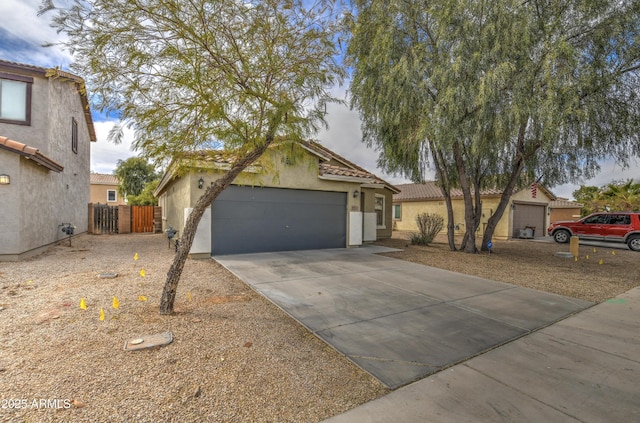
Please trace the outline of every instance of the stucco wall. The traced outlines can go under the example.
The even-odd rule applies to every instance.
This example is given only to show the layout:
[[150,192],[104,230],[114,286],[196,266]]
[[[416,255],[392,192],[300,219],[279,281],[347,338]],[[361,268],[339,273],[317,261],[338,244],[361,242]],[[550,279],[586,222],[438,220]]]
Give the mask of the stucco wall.
[[[444,228],[442,233],[446,233],[446,219],[447,213],[445,201],[442,199],[427,201],[413,201],[397,202],[393,204],[401,204],[401,219],[394,220],[395,228],[399,230],[417,231],[416,216],[420,213],[433,213],[441,215],[445,219]],[[482,215],[478,231],[478,235],[483,235],[489,218],[494,214],[498,206],[500,199],[499,197],[483,197],[482,202]],[[494,232],[494,239],[509,239],[511,232],[510,230],[513,219],[513,211],[509,205],[504,212]],[[514,202],[519,202],[529,204],[542,204],[546,205],[550,200],[545,193],[538,189],[537,198],[533,199],[529,188],[517,192],[511,197],[510,204]],[[465,233],[464,204],[463,199],[453,199],[452,203],[454,215],[455,233],[460,235]],[[547,225],[549,220],[547,216]]]
[[13,254],[20,250],[20,238],[22,215],[19,211],[22,186],[22,182],[20,177],[20,157],[16,154],[4,150],[0,150],[0,174],[6,174],[10,176],[11,180],[10,185],[0,185],[0,256],[7,254]]
[[362,188],[362,193],[363,197],[360,204],[364,206],[363,212],[368,213],[375,213],[375,199],[376,195],[382,195],[384,198],[384,223],[383,227],[376,227],[376,239],[390,238],[393,230],[392,205],[392,195],[391,191],[385,189],[371,188]]
[[[27,145],[38,148],[40,152],[63,166],[64,170],[58,174],[10,152],[6,152],[19,158],[19,172],[11,175],[13,188],[17,191],[18,199],[13,199],[12,209],[8,213],[20,214],[19,231],[19,245],[14,245],[11,251],[4,250],[4,254],[24,254],[67,237],[59,228],[60,223],[71,223],[77,227],[76,233],[87,231],[87,207],[89,196],[90,138],[82,104],[75,85],[65,81],[35,77],[32,94],[32,118],[30,126],[9,124],[5,123],[0,124],[0,134]],[[72,130],[72,116],[76,120],[78,127],[78,154],[72,152],[71,134]],[[3,220],[0,224],[0,232],[6,232],[10,224]]]
[[[296,155],[292,164],[287,164],[283,158],[284,154],[278,151],[268,150],[260,161],[263,165],[260,171],[253,171],[249,169],[239,175],[233,183],[234,185],[255,186],[341,192],[347,192],[347,234],[349,233],[349,211],[360,211],[360,198],[353,198],[353,192],[360,189],[360,183],[340,181],[326,180],[318,178],[318,158],[310,154],[306,153]],[[164,200],[160,199],[160,205],[165,204],[166,210],[163,225],[163,231],[170,225],[177,229],[182,233],[184,225],[184,208],[193,207],[204,191],[198,188],[198,182],[201,177],[206,187],[219,178],[223,171],[201,169],[192,172],[170,183],[162,194]]]
[[581,208],[553,208],[552,212],[551,210],[550,221],[552,222],[564,220],[572,220],[576,221],[580,219],[581,214]]
[[[118,185],[94,184],[90,184],[90,202],[96,204],[96,203],[112,205],[126,205],[125,198],[118,191]],[[117,201],[113,202],[107,202],[107,190],[116,190],[116,197]]]

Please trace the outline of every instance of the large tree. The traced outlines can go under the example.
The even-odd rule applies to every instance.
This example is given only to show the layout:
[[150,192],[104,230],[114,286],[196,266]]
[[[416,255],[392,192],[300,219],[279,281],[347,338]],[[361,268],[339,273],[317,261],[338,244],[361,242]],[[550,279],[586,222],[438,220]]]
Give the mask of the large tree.
[[[364,141],[381,148],[380,163],[390,171],[400,172],[417,181],[422,180],[425,163],[434,166],[444,197],[453,185],[462,189],[465,205],[465,235],[462,247],[469,252],[476,252],[475,237],[482,212],[479,191],[487,186],[503,189],[501,202],[488,221],[482,244],[485,248],[506,208],[513,190],[540,179],[549,186],[570,181],[580,176],[591,176],[598,168],[598,159],[612,157],[625,167],[630,157],[640,152],[640,108],[638,104],[640,57],[640,2],[636,0],[621,1],[577,0],[474,0],[355,0],[356,11],[351,18],[348,58],[354,70],[351,87],[353,106],[362,114]],[[450,241],[453,226],[449,220]]]
[[[53,24],[68,36],[65,44],[75,56],[72,69],[85,77],[95,105],[100,110],[112,110],[119,114],[123,123],[136,129],[134,145],[146,157],[161,161],[178,157],[183,153],[208,147],[219,142],[236,157],[231,169],[205,190],[188,217],[176,255],[168,272],[160,307],[161,314],[171,314],[180,276],[193,241],[197,225],[204,211],[241,171],[257,159],[277,140],[296,141],[307,137],[323,122],[325,102],[333,99],[329,91],[342,78],[342,70],[335,60],[333,1],[270,0],[77,0],[68,7],[59,9]],[[50,0],[44,4],[43,11],[55,7]]]
[[131,157],[125,160],[118,160],[115,173],[119,180],[120,184],[118,188],[121,195],[128,195],[137,196],[141,194],[148,183],[158,178],[154,166],[148,163],[147,160],[141,157]]

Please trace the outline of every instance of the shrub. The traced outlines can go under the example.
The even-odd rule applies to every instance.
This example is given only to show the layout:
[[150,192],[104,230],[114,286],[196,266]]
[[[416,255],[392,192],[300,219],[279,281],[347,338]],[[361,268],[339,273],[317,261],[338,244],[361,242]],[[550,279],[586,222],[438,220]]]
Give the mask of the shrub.
[[416,221],[418,228],[418,232],[410,233],[410,238],[411,244],[418,245],[429,245],[435,237],[442,229],[444,224],[444,220],[442,216],[435,214],[425,213],[421,213],[416,216]]

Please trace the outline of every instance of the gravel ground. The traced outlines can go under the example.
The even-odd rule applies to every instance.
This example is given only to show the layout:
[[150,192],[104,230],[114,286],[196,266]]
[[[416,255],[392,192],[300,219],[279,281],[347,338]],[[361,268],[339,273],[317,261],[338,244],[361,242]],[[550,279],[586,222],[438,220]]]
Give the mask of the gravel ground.
[[[245,285],[213,260],[188,260],[179,287],[174,316],[159,316],[158,305],[166,273],[173,256],[163,235],[134,235],[102,236],[82,235],[73,239],[71,247],[65,242],[28,261],[0,264],[0,421],[31,422],[56,421],[215,422],[315,422],[342,412],[385,394],[388,390]],[[124,351],[125,341],[167,331],[173,332],[174,342],[169,346],[139,351]],[[98,273],[118,272],[116,279],[99,279]],[[114,296],[119,300],[119,309],[112,308]],[[86,310],[79,309],[81,298],[85,298]],[[104,309],[105,319],[100,321],[100,308]]]
[[[33,259],[16,263],[0,263],[0,421],[23,422],[64,421],[126,421],[317,422],[388,393],[386,388],[311,334],[212,260],[189,260],[182,275],[174,316],[160,316],[158,306],[165,275],[173,255],[163,235],[135,235],[101,236],[82,235],[73,239],[71,248],[66,242]],[[443,237],[427,247],[409,246],[404,232],[378,244],[405,249],[387,256],[597,302],[606,300],[639,285],[638,252],[581,246],[579,261],[555,257],[556,251],[568,251],[568,245],[518,240],[494,242],[493,253],[468,254],[450,251]],[[123,350],[126,340],[170,330],[175,336],[170,346],[133,352]],[[98,273],[118,272],[116,279],[99,279]],[[114,295],[120,301],[119,309],[112,308]],[[105,321],[100,320],[100,307],[105,311]],[[87,310],[78,307],[84,297]]]
[[391,239],[381,241],[376,244],[403,249],[405,251],[383,255],[426,265],[530,288],[600,303],[640,285],[640,268],[638,264],[640,253],[627,250],[580,245],[578,260],[556,257],[555,252],[569,252],[569,244],[558,244],[554,242],[533,240],[513,240],[493,242],[492,253],[483,252],[476,254],[450,251],[446,237],[438,236],[430,246],[417,246],[409,245],[408,232],[396,231]]

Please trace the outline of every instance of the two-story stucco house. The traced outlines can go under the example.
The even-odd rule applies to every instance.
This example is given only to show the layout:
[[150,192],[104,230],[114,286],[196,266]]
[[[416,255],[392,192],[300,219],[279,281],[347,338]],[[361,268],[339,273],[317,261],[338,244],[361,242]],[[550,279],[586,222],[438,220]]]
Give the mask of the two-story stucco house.
[[116,175],[110,174],[91,173],[90,178],[90,202],[96,204],[106,204],[111,206],[116,205],[127,205],[126,197],[118,192],[119,190],[120,182]]
[[70,223],[77,227],[76,233],[86,231],[87,227],[89,194],[90,142],[97,140],[83,80],[78,76],[55,69],[50,69],[0,60],[0,260],[16,260],[36,254],[49,245],[66,237],[59,226],[64,223]]

